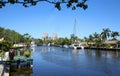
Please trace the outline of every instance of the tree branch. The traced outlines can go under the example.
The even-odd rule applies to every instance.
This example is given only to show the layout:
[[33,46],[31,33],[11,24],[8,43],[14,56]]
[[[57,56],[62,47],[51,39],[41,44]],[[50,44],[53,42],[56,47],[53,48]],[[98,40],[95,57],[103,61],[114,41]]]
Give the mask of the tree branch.
[[[85,9],[84,10],[88,8],[89,7],[85,4],[87,0],[82,0],[81,2],[78,0],[59,0],[55,1],[55,0],[54,1],[48,0],[0,0],[0,8],[1,8],[7,4],[9,3],[12,4],[21,4],[25,7],[34,6],[39,2],[47,2],[55,5],[55,9],[56,8],[59,10],[61,10],[61,4],[67,4],[65,5],[69,8],[70,6],[72,9],[73,10],[74,10],[78,7]],[[32,5],[29,5],[30,4]],[[72,5],[73,4],[75,5]]]

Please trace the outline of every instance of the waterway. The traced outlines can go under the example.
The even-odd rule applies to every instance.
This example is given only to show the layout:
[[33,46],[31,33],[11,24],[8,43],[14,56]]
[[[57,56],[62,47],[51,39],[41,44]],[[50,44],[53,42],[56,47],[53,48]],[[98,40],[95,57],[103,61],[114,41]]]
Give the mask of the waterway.
[[120,74],[120,52],[118,51],[109,51],[99,50],[81,49],[77,50],[66,48],[57,47],[49,46],[37,46],[33,52],[32,54],[33,58],[33,71],[32,76],[119,76]]

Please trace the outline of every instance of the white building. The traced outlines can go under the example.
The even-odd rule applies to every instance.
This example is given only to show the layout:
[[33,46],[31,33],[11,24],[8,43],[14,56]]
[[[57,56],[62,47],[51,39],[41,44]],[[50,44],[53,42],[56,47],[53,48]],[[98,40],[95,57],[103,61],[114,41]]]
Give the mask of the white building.
[[58,38],[57,34],[55,33],[53,33],[52,38],[52,40],[54,40]]
[[48,34],[47,33],[43,33],[42,36],[42,40],[48,40]]

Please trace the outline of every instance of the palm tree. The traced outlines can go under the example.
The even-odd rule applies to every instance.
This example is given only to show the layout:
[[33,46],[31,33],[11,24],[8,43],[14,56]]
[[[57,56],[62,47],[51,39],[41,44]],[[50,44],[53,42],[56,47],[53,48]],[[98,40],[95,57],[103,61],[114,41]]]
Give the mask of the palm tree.
[[87,46],[89,42],[89,38],[85,37],[84,36],[84,41],[87,42]]
[[108,28],[105,29],[104,28],[102,34],[101,32],[101,37],[102,41],[108,40],[106,39],[109,38],[111,30]]
[[91,42],[89,44],[90,48],[93,44],[92,43],[94,42],[94,38],[93,35],[89,35],[88,41]]
[[91,35],[89,35],[89,40],[92,41],[93,41],[94,37]]
[[111,36],[113,40],[116,40],[116,37],[119,36],[120,36],[119,32],[116,32],[112,31]]
[[95,44],[96,44],[95,47],[100,47],[102,43],[101,39],[100,34],[99,34],[95,32],[93,35]]
[[95,41],[99,39],[100,37],[100,35],[99,34],[95,32],[93,35],[93,37]]

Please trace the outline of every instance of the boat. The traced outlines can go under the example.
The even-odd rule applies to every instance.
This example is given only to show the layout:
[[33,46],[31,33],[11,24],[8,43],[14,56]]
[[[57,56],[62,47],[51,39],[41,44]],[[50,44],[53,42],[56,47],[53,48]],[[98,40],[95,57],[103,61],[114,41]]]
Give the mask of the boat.
[[33,41],[32,41],[30,46],[32,47],[36,46],[35,42]]
[[84,45],[83,47],[82,44],[80,42],[76,42],[74,43],[68,47],[75,49],[84,49]]
[[31,50],[35,51],[33,50],[35,50],[35,46],[37,46],[34,41],[32,41],[30,46]]
[[76,49],[84,49],[84,48],[81,43],[82,42],[80,42],[74,38],[78,37],[76,35],[76,18],[75,21],[73,29],[73,34],[71,34],[72,42],[72,44],[68,47]]

